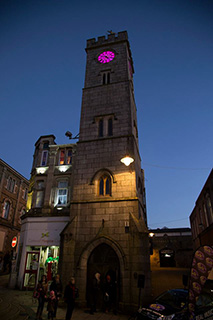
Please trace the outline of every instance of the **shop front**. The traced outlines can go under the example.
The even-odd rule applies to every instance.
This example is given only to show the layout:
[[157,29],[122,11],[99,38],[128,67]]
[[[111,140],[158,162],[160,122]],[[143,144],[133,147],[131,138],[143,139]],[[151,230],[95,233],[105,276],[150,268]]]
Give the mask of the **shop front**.
[[60,246],[60,234],[69,221],[69,217],[45,217],[35,218],[29,217],[24,219],[22,224],[20,242],[18,257],[19,265],[17,265],[18,273],[18,286],[22,289],[33,290],[43,275],[46,275],[48,281],[52,281],[52,280],[58,271],[58,266],[60,255],[59,244]]

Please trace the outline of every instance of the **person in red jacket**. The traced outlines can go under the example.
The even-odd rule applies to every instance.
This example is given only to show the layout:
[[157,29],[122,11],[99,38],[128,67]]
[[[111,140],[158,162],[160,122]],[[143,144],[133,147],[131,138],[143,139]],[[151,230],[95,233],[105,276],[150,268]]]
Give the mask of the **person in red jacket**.
[[65,288],[64,296],[64,300],[67,304],[66,320],[70,320],[71,319],[75,304],[75,299],[78,298],[78,290],[75,285],[75,278],[71,278],[71,279],[68,284]]

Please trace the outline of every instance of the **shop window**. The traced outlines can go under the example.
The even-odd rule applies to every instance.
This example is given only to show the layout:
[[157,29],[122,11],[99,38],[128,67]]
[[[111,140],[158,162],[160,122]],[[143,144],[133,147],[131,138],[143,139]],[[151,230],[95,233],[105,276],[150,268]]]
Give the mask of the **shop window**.
[[109,120],[108,118],[108,136],[112,136],[113,134],[113,121],[111,117]]
[[10,202],[9,201],[5,201],[3,208],[2,216],[4,219],[8,219],[10,210]]
[[42,153],[41,162],[41,166],[46,166],[47,165],[48,151],[47,150],[43,150]]
[[58,190],[57,201],[57,205],[61,206],[62,205],[66,205],[67,203],[68,186],[68,183],[65,181],[60,181],[58,184]]
[[107,176],[103,176],[99,179],[98,194],[101,196],[107,196],[111,195],[111,179]]
[[104,125],[103,119],[100,119],[99,122],[99,137],[103,137]]

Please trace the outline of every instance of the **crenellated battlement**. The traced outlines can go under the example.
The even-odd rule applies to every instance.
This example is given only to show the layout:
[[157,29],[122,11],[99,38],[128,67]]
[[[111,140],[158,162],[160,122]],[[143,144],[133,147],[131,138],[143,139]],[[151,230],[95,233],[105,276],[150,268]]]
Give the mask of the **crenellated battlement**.
[[109,44],[114,42],[128,40],[128,36],[127,31],[124,31],[116,33],[112,33],[107,36],[101,36],[96,40],[95,38],[89,39],[87,41],[87,49],[101,45]]

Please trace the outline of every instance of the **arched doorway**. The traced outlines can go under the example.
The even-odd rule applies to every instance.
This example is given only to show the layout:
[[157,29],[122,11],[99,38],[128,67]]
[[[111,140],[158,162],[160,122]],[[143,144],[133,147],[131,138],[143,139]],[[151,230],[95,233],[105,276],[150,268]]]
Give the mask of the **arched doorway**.
[[[116,285],[116,298],[117,302],[119,301],[120,277],[120,266],[118,257],[116,253],[112,248],[112,247],[104,243],[102,243],[95,248],[90,255],[87,264],[87,294],[86,294],[88,306],[91,302],[91,298],[92,284],[94,276],[97,272],[101,274],[101,279],[103,285],[107,275],[111,276],[112,281],[114,281]],[[97,308],[100,309],[103,307],[103,298],[104,297],[100,296],[97,302]]]

